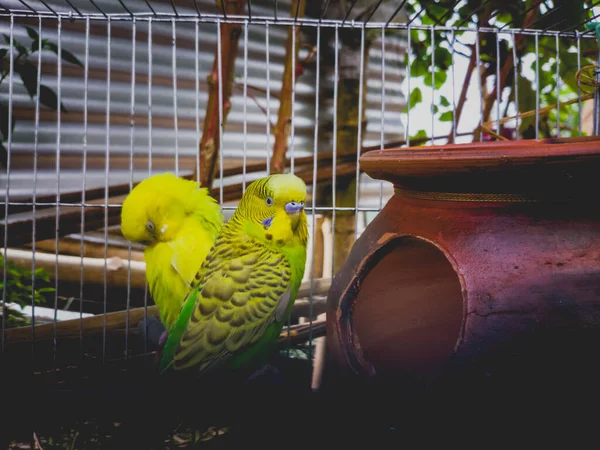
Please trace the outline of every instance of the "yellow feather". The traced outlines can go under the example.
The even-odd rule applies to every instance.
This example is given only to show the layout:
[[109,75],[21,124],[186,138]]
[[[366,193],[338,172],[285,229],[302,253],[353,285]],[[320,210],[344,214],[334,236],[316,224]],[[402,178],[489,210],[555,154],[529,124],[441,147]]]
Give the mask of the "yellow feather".
[[147,245],[144,254],[146,265],[146,276],[151,296],[159,309],[160,319],[169,330],[176,320],[186,295],[195,284],[196,275],[213,244],[222,226],[223,219],[218,203],[210,196],[206,188],[199,188],[198,183],[186,180],[169,173],[151,176],[135,187],[124,201],[121,217],[121,228],[124,236],[134,242],[141,242]]

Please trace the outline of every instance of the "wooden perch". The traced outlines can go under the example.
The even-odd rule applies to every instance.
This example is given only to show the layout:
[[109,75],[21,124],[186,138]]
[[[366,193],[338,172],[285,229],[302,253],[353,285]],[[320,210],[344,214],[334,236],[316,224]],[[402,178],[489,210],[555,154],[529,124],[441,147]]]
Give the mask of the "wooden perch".
[[[283,173],[285,166],[285,160],[290,132],[291,122],[291,114],[293,106],[292,102],[293,78],[297,81],[299,73],[293,65],[298,59],[298,54],[301,38],[301,27],[288,27],[288,32],[284,70],[280,95],[280,104],[277,124],[274,131],[275,135],[275,140],[273,150],[273,155],[271,161],[271,172],[276,173]],[[290,9],[291,16],[303,17],[304,13],[305,5],[305,0],[294,0]],[[295,44],[293,47],[295,34]],[[295,73],[295,77],[291,76]]]
[[[52,239],[43,241],[36,242],[36,251],[40,250],[45,252],[58,253],[62,255],[81,256],[81,241],[67,237],[59,240],[58,247],[58,252],[56,246],[56,241]],[[84,241],[83,250],[83,256],[93,258],[104,258],[105,245],[100,243]],[[107,245],[106,250],[108,258],[117,258],[129,260],[129,251],[125,248],[115,247],[111,245]],[[131,249],[131,261],[144,261],[143,251],[135,250]],[[31,243],[26,246],[31,249]]]
[[[218,156],[220,149],[220,127],[224,127],[228,113],[231,107],[230,99],[240,36],[242,27],[241,23],[221,23],[220,32],[221,50],[220,54],[222,79],[219,81],[219,60],[218,47],[216,51],[212,70],[208,77],[209,95],[204,121],[203,132],[199,147],[200,169],[200,181],[202,186],[211,187],[217,166]],[[243,15],[246,7],[246,0],[217,0],[217,6],[227,15]],[[219,86],[221,86],[222,98],[222,105],[219,105]],[[219,110],[222,106],[222,117],[223,123],[220,123]]]
[[286,345],[291,344],[299,344],[309,340],[309,338],[315,339],[325,335],[327,329],[326,324],[326,320],[313,321],[312,324],[306,323],[294,330],[290,332],[289,339],[287,330],[285,329],[281,332],[278,343],[278,348],[285,348]]
[[[129,329],[133,331],[144,317],[146,307],[140,307],[127,310],[93,316],[80,319],[72,319],[56,323],[56,336],[65,339],[80,337],[80,327],[83,327],[84,336],[102,333],[105,319],[106,317],[106,326],[108,331],[124,330],[127,318],[129,316]],[[32,326],[27,326],[6,329],[6,346],[32,340]],[[35,341],[54,339],[54,323],[35,325]],[[313,295],[323,296],[327,294],[331,285],[331,279],[320,279],[314,280]],[[301,283],[297,298],[309,297],[311,289],[310,282]],[[294,308],[298,308],[300,315],[308,315],[309,301],[297,300]],[[319,299],[313,302],[313,311],[324,311],[326,307],[326,299]],[[148,306],[147,311],[148,316],[158,317],[158,310],[156,306]]]
[[[58,255],[58,281],[73,282],[80,282],[81,257],[67,255]],[[128,282],[128,260],[114,257],[107,259],[107,284],[126,287]],[[104,284],[104,272],[105,260],[101,258],[95,258],[83,257],[84,275],[84,284]],[[144,289],[146,282],[145,274],[146,266],[144,261],[131,261],[130,285],[132,289]],[[6,252],[6,260],[25,267],[32,267],[32,251],[8,248]],[[49,274],[54,279],[57,259],[56,255],[36,251],[35,256],[36,268],[44,268]],[[314,295],[326,294],[331,284],[330,279],[321,278],[314,280],[313,291]],[[297,298],[309,297],[311,288],[310,282],[306,282],[301,285]],[[4,270],[0,266],[0,273]]]
[[[75,282],[79,283],[81,270],[82,258],[77,256],[65,255],[57,255],[35,251],[35,258],[36,268],[44,268],[53,279],[55,275],[55,268],[58,260],[58,280],[64,282]],[[113,286],[127,286],[128,280],[128,261],[117,257],[106,259],[106,284]],[[84,283],[88,284],[104,284],[105,259],[101,258],[95,258],[83,257]],[[33,253],[29,250],[8,248],[6,252],[6,259],[18,265],[31,268]],[[144,289],[146,281],[145,276],[145,263],[140,261],[131,261],[131,288]],[[0,266],[0,274],[3,270]]]
[[[81,328],[85,337],[94,334],[102,333],[105,319],[106,319],[106,332],[125,328],[127,313],[129,316],[129,328],[134,329],[140,321],[144,318],[145,312],[145,307],[133,308],[129,310],[97,315],[80,319],[74,319],[58,322],[56,324],[56,338],[79,338]],[[6,345],[29,341],[32,339],[32,326],[23,326],[6,330]],[[35,325],[35,341],[40,341],[54,338],[54,323],[48,323],[41,325]],[[159,317],[158,308],[150,305],[147,309],[147,316]]]

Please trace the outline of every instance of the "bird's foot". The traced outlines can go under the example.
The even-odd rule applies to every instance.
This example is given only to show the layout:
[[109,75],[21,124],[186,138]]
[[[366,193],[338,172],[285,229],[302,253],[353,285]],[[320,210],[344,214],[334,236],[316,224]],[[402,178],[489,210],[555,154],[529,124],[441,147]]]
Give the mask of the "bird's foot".
[[158,344],[160,348],[164,347],[168,337],[168,332],[166,331],[164,331],[161,335],[159,339]]
[[161,340],[166,332],[165,327],[160,320],[152,316],[150,316],[140,321],[137,327],[137,333],[142,340],[147,336],[147,341],[150,348],[154,350],[162,346],[161,344]]
[[250,383],[262,380],[266,381],[270,379],[272,381],[276,381],[281,378],[281,373],[276,367],[268,363],[253,373],[246,379],[246,383]]

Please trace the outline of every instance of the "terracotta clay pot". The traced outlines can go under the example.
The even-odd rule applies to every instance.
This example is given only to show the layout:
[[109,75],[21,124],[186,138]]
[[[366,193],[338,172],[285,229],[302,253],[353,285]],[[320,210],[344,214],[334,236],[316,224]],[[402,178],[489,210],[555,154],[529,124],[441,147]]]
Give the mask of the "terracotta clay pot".
[[327,342],[331,361],[340,373],[365,376],[405,374],[428,377],[437,375],[455,360],[472,361],[483,355],[489,356],[524,337],[539,335],[554,330],[600,330],[600,138],[586,138],[492,142],[370,151],[361,158],[361,168],[373,178],[390,181],[395,185],[395,194],[357,241],[344,265],[336,276],[329,294]]

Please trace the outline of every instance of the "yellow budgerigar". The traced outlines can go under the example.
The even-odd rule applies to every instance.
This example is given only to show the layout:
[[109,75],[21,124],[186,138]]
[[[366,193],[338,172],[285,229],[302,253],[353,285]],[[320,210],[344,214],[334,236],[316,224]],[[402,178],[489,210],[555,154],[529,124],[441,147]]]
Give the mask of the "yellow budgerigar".
[[307,194],[304,180],[292,174],[275,174],[253,181],[247,188],[233,216],[224,226],[199,271],[198,284],[185,301],[175,325],[171,329],[161,355],[160,370],[164,372],[171,368],[175,371],[192,371],[197,374],[213,372],[222,367],[244,370],[262,364],[274,348],[283,326],[291,311],[304,274],[308,236],[307,218],[304,209]]
[[146,263],[146,276],[150,293],[159,309],[160,318],[167,331],[175,323],[184,300],[193,283],[196,275],[222,227],[223,217],[218,202],[209,195],[208,189],[199,186],[197,182],[178,177],[171,173],[164,173],[151,176],[135,186],[123,202],[121,218],[121,231],[128,240],[145,244],[144,258]]

